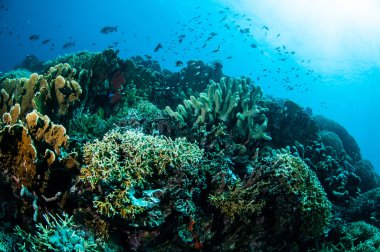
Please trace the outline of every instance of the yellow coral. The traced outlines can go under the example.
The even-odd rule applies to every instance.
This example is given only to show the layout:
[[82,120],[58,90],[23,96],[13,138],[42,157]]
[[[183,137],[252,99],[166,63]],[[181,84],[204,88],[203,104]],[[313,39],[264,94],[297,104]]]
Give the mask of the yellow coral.
[[8,113],[4,113],[2,117],[3,124],[4,123],[8,125],[11,124],[12,120],[10,113],[6,112]]
[[11,120],[11,124],[15,124],[17,121],[20,114],[20,106],[17,102],[11,109],[10,112]]
[[[60,154],[60,147],[66,145],[69,137],[66,134],[66,129],[62,125],[58,125],[51,123],[49,117],[40,115],[35,109],[32,113],[27,114],[26,119],[28,129],[34,134],[37,141],[44,139],[46,143],[52,146],[54,150],[57,154]],[[38,125],[38,121],[43,122],[43,125],[41,126]]]

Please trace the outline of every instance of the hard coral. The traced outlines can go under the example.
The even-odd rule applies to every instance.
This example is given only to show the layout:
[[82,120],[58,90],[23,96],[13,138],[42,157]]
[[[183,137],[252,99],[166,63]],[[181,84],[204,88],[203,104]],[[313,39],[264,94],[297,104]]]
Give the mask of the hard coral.
[[73,217],[66,214],[55,216],[51,214],[47,215],[45,213],[44,217],[47,225],[45,226],[40,223],[36,225],[36,231],[35,235],[22,230],[18,225],[15,229],[15,234],[21,238],[21,242],[17,244],[19,249],[22,251],[95,251],[104,251],[100,245],[95,240],[95,238],[92,234],[80,229],[74,222],[72,219]]
[[[241,238],[234,237],[239,240],[240,245],[247,243],[249,238],[244,236],[246,230],[252,230],[246,235],[255,237],[252,243],[260,244],[264,241],[274,242],[267,246],[278,249],[285,244],[278,244],[278,240],[287,239],[312,239],[322,234],[327,226],[329,222],[331,214],[331,204],[328,200],[325,193],[313,171],[298,157],[294,157],[288,154],[277,154],[270,159],[266,158],[261,160],[256,163],[257,167],[253,172],[250,177],[230,187],[230,190],[218,192],[210,196],[211,203],[218,208],[229,218],[235,218],[234,223],[241,223],[236,226],[243,225],[241,230],[234,225],[226,226],[225,233],[231,233],[240,232]],[[282,247],[283,250],[287,250],[291,247]],[[238,239],[248,239],[243,241]],[[247,245],[252,249],[252,245]],[[291,246],[290,243],[285,246]],[[228,237],[224,240],[228,241]]]
[[266,132],[268,118],[263,113],[268,110],[260,106],[262,99],[262,90],[258,87],[249,87],[250,83],[245,79],[221,78],[219,84],[210,79],[210,83],[204,93],[201,93],[198,98],[191,96],[189,100],[184,100],[184,105],[178,105],[175,113],[169,106],[165,109],[169,115],[177,119],[184,126],[195,128],[205,124],[211,126],[220,123],[225,124],[229,129],[233,136],[233,138],[239,142],[247,143],[251,141],[260,139],[271,140],[271,138]]
[[[179,138],[174,141],[170,139],[161,137],[155,137],[132,131],[127,131],[123,133],[114,131],[105,135],[102,141],[97,140],[84,146],[84,158],[87,165],[81,169],[79,180],[88,185],[90,191],[96,195],[93,205],[101,215],[112,216],[118,215],[125,219],[135,219],[138,214],[160,203],[159,196],[162,192],[157,183],[159,178],[163,178],[169,169],[180,169],[187,166],[197,169],[203,153],[195,144],[190,144],[184,139]],[[106,193],[99,194],[99,190]]]

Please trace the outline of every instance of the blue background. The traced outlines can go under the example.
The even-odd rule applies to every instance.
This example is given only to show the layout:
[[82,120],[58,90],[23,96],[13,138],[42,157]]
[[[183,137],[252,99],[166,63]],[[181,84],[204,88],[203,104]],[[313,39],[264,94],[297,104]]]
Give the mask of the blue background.
[[[378,19],[369,20],[377,29],[371,29],[371,23],[366,24],[367,32],[370,36],[351,32],[356,27],[363,32],[359,24],[355,26],[354,16],[364,19],[367,14],[350,15],[354,20],[342,19],[335,31],[323,18],[329,18],[327,11],[323,16],[323,6],[313,15],[320,19],[318,23],[311,23],[305,6],[290,8],[294,0],[281,1],[283,5],[278,4],[274,1],[215,1],[188,0],[176,1],[171,0],[107,1],[70,0],[62,1],[6,1],[2,0],[0,12],[0,71],[6,72],[22,61],[26,55],[34,54],[42,60],[48,60],[63,54],[82,50],[101,51],[110,46],[121,50],[119,55],[123,58],[135,55],[149,55],[158,60],[163,67],[176,72],[175,61],[180,60],[184,62],[191,59],[200,59],[211,64],[216,61],[222,63],[224,73],[233,76],[249,76],[263,88],[265,94],[291,99],[304,106],[312,107],[314,114],[322,114],[342,124],[359,143],[363,157],[370,160],[380,171],[380,155],[378,154],[380,138],[380,121],[379,117],[380,99],[380,39],[374,36],[380,29],[380,23],[376,24]],[[117,26],[119,31],[104,35],[99,31],[105,26]],[[61,47],[68,42],[75,42],[75,46],[67,50]],[[158,42],[164,46],[157,52],[153,51]],[[38,35],[39,39],[32,42],[29,38],[33,34]],[[179,35],[184,35],[183,43],[179,41]],[[47,39],[52,40],[45,44],[40,43]],[[332,40],[339,35],[340,40]],[[218,35],[212,36],[212,31]],[[344,9],[347,13],[352,10]],[[327,5],[325,9],[331,11]]]

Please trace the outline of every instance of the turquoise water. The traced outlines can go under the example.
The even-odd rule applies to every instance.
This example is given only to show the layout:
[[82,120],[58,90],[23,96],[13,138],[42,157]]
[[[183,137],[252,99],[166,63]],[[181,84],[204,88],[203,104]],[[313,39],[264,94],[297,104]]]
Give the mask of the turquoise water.
[[[363,1],[361,6],[353,5],[355,1],[334,1],[324,5],[324,1],[308,1],[309,5],[302,5],[293,0],[283,1],[255,1],[254,5],[246,1],[203,1],[199,0],[175,1],[76,1],[70,0],[62,2],[50,1],[3,1],[0,5],[0,71],[4,72],[11,69],[28,55],[32,54],[43,60],[49,60],[63,54],[82,50],[101,51],[109,47],[121,50],[119,56],[123,58],[135,55],[148,55],[158,60],[163,67],[173,71],[180,70],[175,65],[176,61],[186,62],[191,59],[201,59],[211,64],[218,62],[222,64],[224,73],[233,76],[247,75],[263,88],[265,94],[292,99],[302,105],[312,108],[314,114],[322,114],[342,124],[360,145],[363,157],[370,160],[378,171],[380,170],[380,158],[378,154],[378,144],[380,140],[379,96],[380,92],[380,44],[379,25],[380,7],[371,1]],[[100,31],[104,26],[117,26],[117,31],[105,34]],[[160,42],[163,47],[155,53],[154,49]]]

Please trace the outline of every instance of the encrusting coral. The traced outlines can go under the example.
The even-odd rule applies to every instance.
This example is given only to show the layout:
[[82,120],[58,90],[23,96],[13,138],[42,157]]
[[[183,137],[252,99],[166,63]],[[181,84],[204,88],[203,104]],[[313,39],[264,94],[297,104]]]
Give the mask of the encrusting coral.
[[[225,214],[231,218],[238,218],[243,220],[253,218],[266,218],[261,225],[271,225],[271,228],[266,228],[267,231],[273,229],[273,236],[277,235],[281,236],[285,235],[298,235],[297,231],[307,237],[314,237],[322,234],[330,220],[331,214],[331,204],[328,199],[315,174],[299,157],[294,157],[288,154],[276,154],[272,159],[260,161],[250,177],[242,182],[237,183],[232,190],[225,192],[221,191],[218,193],[210,196],[210,202],[221,210]],[[294,228],[292,232],[288,229],[290,227]]]
[[245,79],[236,79],[222,77],[219,84],[211,80],[205,92],[200,94],[198,98],[191,96],[189,100],[184,100],[184,105],[178,105],[175,112],[169,107],[164,108],[168,114],[178,120],[182,125],[195,128],[205,124],[210,125],[216,125],[220,123],[225,124],[231,131],[234,139],[240,142],[247,142],[260,139],[271,140],[271,138],[266,132],[268,118],[263,113],[268,110],[260,106],[262,99],[262,92],[260,88],[255,86],[249,87],[249,81]]

